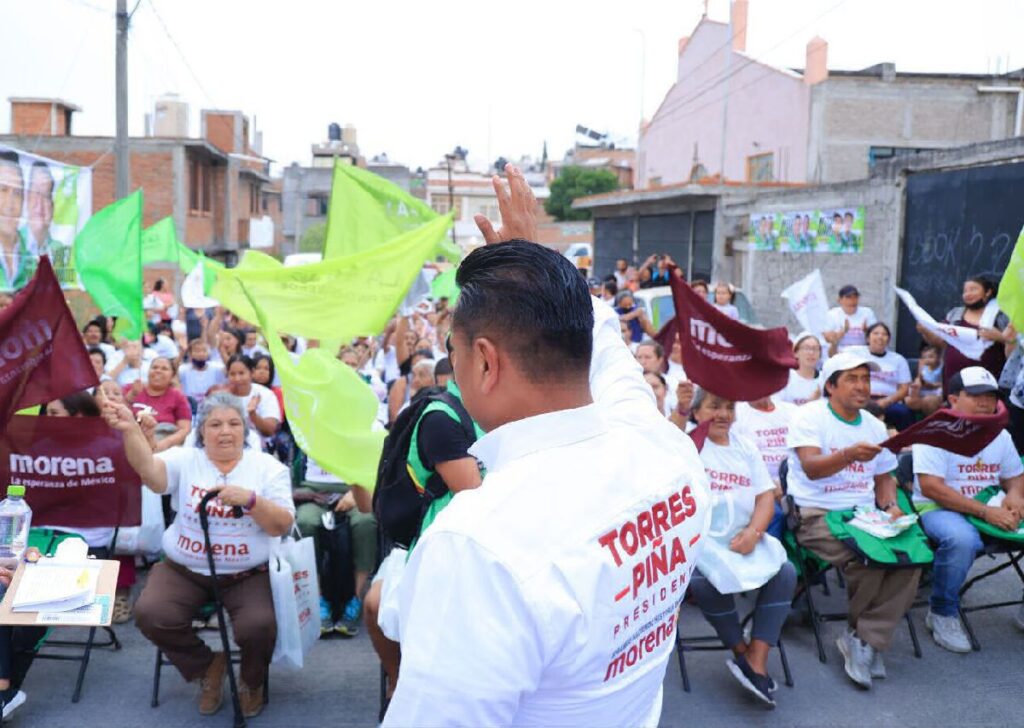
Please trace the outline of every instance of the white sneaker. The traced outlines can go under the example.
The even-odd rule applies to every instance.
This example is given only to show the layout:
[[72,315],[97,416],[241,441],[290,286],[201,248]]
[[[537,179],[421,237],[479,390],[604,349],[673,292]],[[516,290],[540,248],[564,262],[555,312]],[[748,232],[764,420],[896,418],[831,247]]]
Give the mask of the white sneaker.
[[2,714],[2,719],[5,720],[20,706],[25,703],[28,695],[19,689],[12,698],[7,702],[3,703]]
[[860,640],[853,631],[847,630],[837,640],[837,645],[845,660],[844,668],[848,676],[856,684],[865,689],[870,689],[872,682],[870,667],[873,659],[874,651],[870,646]]
[[958,616],[945,616],[936,614],[929,609],[925,621],[927,628],[931,631],[934,641],[941,647],[949,651],[957,653],[969,653],[973,650],[971,644]]
[[882,653],[876,650],[875,649],[870,667],[870,674],[873,679],[885,679],[887,675],[886,667],[884,663]]

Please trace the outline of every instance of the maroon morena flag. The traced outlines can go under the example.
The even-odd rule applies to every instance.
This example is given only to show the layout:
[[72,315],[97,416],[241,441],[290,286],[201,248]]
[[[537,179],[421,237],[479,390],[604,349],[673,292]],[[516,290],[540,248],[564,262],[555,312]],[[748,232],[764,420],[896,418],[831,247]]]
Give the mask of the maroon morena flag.
[[15,415],[0,433],[0,483],[24,485],[26,502],[33,510],[33,524],[84,527],[138,526],[141,522],[141,480],[126,460],[122,433],[112,430],[101,417],[56,417]]
[[[680,340],[683,365],[688,377],[699,386],[721,397],[736,401],[752,401],[776,393],[787,385],[790,370],[797,367],[787,331],[782,327],[766,330],[755,329],[731,318],[706,301],[673,271],[670,282],[676,314],[674,328]],[[671,321],[659,333],[662,345],[670,351],[672,340]]]
[[0,423],[6,424],[16,411],[98,385],[99,381],[47,256],[41,256],[35,276],[14,298],[12,303],[0,312]]
[[988,415],[969,415],[949,409],[940,409],[928,417],[880,444],[895,453],[912,444],[927,444],[966,457],[971,457],[977,454],[995,439],[1005,428],[1008,422],[1008,410],[1002,402],[998,402],[996,414]]
[[699,425],[688,433],[689,436],[693,441],[699,454],[702,451],[708,436],[711,424],[713,420],[709,419]]

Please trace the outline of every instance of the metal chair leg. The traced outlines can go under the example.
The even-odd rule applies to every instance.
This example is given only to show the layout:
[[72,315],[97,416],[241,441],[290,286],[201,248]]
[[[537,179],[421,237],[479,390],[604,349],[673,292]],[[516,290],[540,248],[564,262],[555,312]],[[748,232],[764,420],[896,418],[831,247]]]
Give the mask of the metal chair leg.
[[783,642],[781,638],[777,642],[777,647],[784,674],[784,681],[787,687],[794,687],[794,682]]
[[965,610],[959,605],[958,610],[960,619],[966,631],[973,651],[980,651],[981,647],[976,635]]
[[806,599],[818,652],[819,661],[822,663],[827,663],[827,656],[823,644],[821,632],[821,620],[813,599],[812,589],[808,575],[810,566],[805,560],[803,567],[803,572],[805,575],[805,585],[804,594]]
[[908,612],[903,616],[906,621],[912,642],[915,657],[922,658],[922,652],[915,625],[914,624],[909,612]]
[[72,699],[72,703],[79,703],[85,675],[87,669],[96,632],[96,627],[90,628],[88,637],[86,641],[84,651],[81,662]]
[[159,694],[162,666],[163,664],[161,651],[158,647],[156,655],[156,663],[154,673],[151,701],[151,707],[154,708],[158,707],[159,703]]
[[677,650],[677,656],[683,683],[684,692],[689,693],[691,692],[691,685],[687,669],[685,658],[685,648],[677,632],[676,646]]

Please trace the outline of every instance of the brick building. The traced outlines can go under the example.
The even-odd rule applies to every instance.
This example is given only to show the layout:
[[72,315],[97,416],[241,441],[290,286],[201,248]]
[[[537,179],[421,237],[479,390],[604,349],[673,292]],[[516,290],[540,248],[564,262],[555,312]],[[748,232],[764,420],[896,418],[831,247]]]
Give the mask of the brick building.
[[[185,123],[161,127],[159,122],[154,130],[160,134],[129,138],[130,189],[144,189],[144,226],[172,215],[179,239],[189,246],[232,264],[245,248],[258,247],[269,253],[279,252],[281,243],[281,187],[269,175],[269,160],[252,148],[248,119],[238,111],[203,110],[201,137],[187,136],[187,113],[181,116]],[[60,99],[11,98],[11,134],[0,135],[0,143],[62,162],[92,168],[93,213],[115,200],[115,176],[114,137],[101,136],[77,136],[72,133],[73,114],[80,108]]]

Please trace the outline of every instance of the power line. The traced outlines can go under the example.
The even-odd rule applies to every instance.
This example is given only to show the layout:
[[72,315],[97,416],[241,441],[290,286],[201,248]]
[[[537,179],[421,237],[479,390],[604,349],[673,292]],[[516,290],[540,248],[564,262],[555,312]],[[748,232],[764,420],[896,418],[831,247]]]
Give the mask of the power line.
[[212,97],[204,86],[175,39],[169,29],[156,7],[154,0],[147,0],[152,11],[164,33],[178,54],[185,67],[200,90],[210,103],[214,103]]

